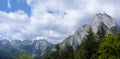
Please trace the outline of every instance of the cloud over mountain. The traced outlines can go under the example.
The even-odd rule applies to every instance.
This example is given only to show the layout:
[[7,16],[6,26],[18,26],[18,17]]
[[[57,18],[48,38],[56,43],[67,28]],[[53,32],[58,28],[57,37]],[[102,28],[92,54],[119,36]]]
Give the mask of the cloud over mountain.
[[[58,42],[62,40],[66,37],[71,34],[82,25],[89,22],[93,16],[95,14],[101,12],[105,12],[110,15],[114,17],[118,23],[120,22],[119,17],[120,13],[119,2],[120,2],[119,0],[113,1],[115,0],[58,0],[39,0],[14,0],[16,1],[20,3],[20,4],[25,3],[30,7],[31,12],[30,14],[27,12],[18,8],[18,10],[13,12],[9,12],[5,11],[2,10],[3,7],[0,7],[0,27],[1,27],[0,31],[2,39],[22,39],[20,40],[27,39],[35,39],[37,37],[41,37],[46,39],[51,42],[55,43]],[[11,38],[2,38],[5,36],[9,36]],[[11,6],[8,3],[9,7]],[[9,2],[12,0],[8,0]],[[5,33],[4,35],[3,37],[3,33]],[[24,7],[23,5],[22,7]],[[11,3],[12,5],[12,2]]]

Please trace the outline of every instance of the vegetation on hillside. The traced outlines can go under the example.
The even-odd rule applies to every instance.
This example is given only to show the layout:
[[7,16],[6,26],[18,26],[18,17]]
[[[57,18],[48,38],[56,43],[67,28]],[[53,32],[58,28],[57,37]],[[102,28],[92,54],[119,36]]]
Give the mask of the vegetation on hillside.
[[19,59],[33,59],[33,57],[24,53],[25,54],[20,54]]

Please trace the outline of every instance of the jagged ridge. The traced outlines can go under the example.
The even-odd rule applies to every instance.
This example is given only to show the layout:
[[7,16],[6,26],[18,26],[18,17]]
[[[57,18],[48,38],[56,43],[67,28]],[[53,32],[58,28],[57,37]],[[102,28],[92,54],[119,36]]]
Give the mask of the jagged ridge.
[[[11,40],[13,41],[5,40],[0,40],[0,49],[3,49],[5,51],[9,51],[6,53],[15,54],[10,52],[14,52],[11,50],[16,50],[14,51],[16,55],[12,55],[14,56],[18,56],[20,52],[21,53],[25,53],[31,55],[35,57],[38,56],[42,56],[50,52],[54,45],[54,44],[49,43],[49,42],[44,39],[45,40],[32,40],[34,41],[30,40],[22,40],[24,41],[18,40]],[[6,48],[7,48],[7,49],[6,50]]]

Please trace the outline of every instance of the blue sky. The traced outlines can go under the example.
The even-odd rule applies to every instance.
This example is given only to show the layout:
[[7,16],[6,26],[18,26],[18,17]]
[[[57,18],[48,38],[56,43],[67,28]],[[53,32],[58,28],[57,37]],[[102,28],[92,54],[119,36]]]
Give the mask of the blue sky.
[[43,38],[49,41],[49,42],[56,43],[61,41],[67,37],[72,34],[80,27],[85,24],[90,22],[93,18],[96,13],[103,13],[105,12],[114,18],[115,18],[116,22],[120,25],[120,20],[119,14],[120,16],[120,10],[119,5],[120,7],[120,1],[118,0],[0,0],[0,35],[0,39],[5,39],[12,40],[14,39],[19,40],[17,39],[22,40],[27,39],[32,40],[37,39],[41,39]]
[[10,13],[8,12],[14,12],[18,10],[23,10],[26,14],[30,16],[31,14],[31,10],[30,5],[29,7],[26,1],[27,0],[0,0],[0,10],[3,11]]

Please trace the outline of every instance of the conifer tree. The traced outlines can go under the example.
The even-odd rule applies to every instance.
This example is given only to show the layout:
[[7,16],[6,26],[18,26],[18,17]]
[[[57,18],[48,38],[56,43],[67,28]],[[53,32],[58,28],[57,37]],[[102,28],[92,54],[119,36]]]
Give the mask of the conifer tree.
[[102,21],[101,23],[97,33],[97,36],[100,41],[103,41],[103,37],[104,39],[106,35],[106,31],[105,28],[106,28],[104,23]]
[[71,45],[67,45],[64,51],[65,53],[65,57],[66,55],[65,59],[73,59],[74,57],[74,50],[72,46]]
[[85,36],[87,37],[85,38],[84,39],[81,44],[80,47],[80,55],[81,53],[80,58],[83,59],[90,59],[93,54],[95,54],[98,48],[98,43],[96,39],[95,40],[95,36],[92,30],[91,25],[87,33],[89,34]]
[[55,47],[55,51],[52,51],[50,58],[53,59],[60,59],[60,48],[58,43]]

